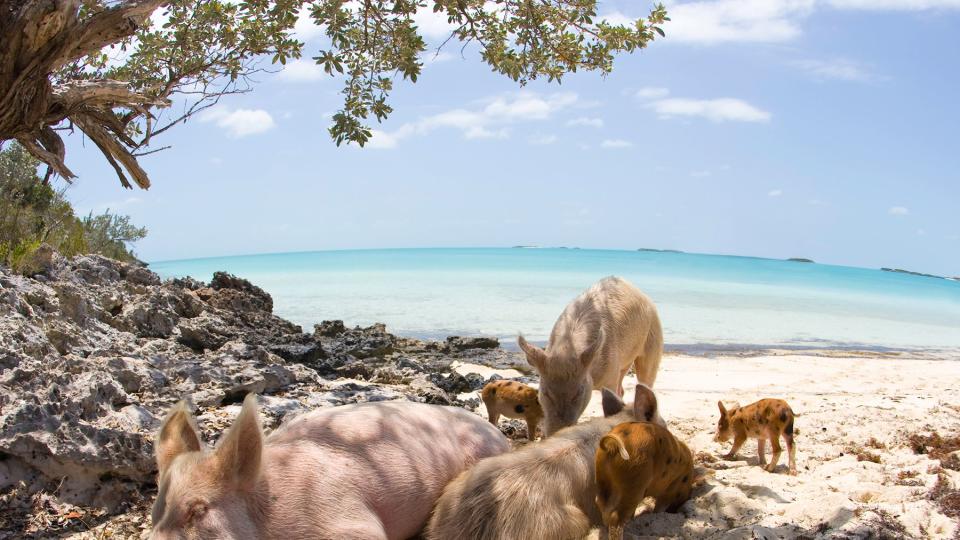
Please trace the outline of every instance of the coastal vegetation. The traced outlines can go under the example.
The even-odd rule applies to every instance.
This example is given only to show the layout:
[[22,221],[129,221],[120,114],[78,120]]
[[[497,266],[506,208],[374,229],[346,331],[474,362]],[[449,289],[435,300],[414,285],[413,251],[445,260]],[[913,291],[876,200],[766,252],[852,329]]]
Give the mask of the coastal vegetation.
[[17,143],[0,152],[0,262],[27,274],[33,270],[35,255],[42,245],[47,244],[65,256],[94,253],[123,261],[136,260],[130,245],[145,237],[148,231],[131,223],[129,216],[113,213],[108,209],[99,214],[91,212],[80,218],[65,196],[65,189],[57,189],[48,182],[44,182],[37,173],[39,162]]
[[137,158],[158,150],[149,148],[154,138],[229,95],[251,91],[257,75],[305,55],[305,43],[293,31],[302,19],[322,28],[326,45],[311,56],[329,75],[343,77],[343,106],[333,116],[329,131],[336,144],[355,143],[362,146],[371,138],[370,120],[382,121],[393,111],[387,100],[396,79],[418,81],[427,47],[414,16],[432,14],[449,24],[450,34],[440,47],[453,40],[476,45],[482,62],[521,85],[536,79],[560,80],[565,74],[578,71],[611,72],[615,53],[639,50],[664,33],[658,26],[668,20],[664,6],[656,5],[647,17],[620,26],[597,18],[597,0],[560,0],[553,2],[529,2],[525,0],[366,0],[357,3],[338,0],[229,1],[225,0],[88,0],[20,0],[3,3],[0,15],[0,145],[13,138],[47,166],[47,179],[54,173],[68,179],[76,176],[67,165],[61,131],[78,129],[99,148],[124,187],[150,187],[150,179]]

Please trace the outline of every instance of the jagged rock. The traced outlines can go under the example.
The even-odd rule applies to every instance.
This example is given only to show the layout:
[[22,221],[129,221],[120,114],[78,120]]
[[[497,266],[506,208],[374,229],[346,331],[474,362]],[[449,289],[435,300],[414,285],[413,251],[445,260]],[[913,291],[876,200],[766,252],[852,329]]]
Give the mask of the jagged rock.
[[194,278],[188,276],[181,278],[173,278],[170,282],[173,287],[181,288],[186,290],[193,291],[207,287],[204,283]]
[[335,337],[347,331],[342,320],[333,320],[331,321],[322,321],[320,324],[314,325],[314,334],[318,337]]
[[495,337],[469,337],[451,336],[446,339],[447,348],[452,351],[462,351],[470,349],[495,349],[499,347],[499,340]]
[[430,381],[426,375],[419,375],[410,382],[409,387],[418,401],[430,404],[445,405],[449,405],[453,403],[453,399],[445,392]]
[[478,374],[474,373],[470,373],[465,376],[456,372],[452,372],[446,375],[438,373],[432,373],[427,376],[431,382],[444,391],[454,395],[479,390],[484,386],[484,379]]
[[44,242],[34,251],[25,257],[25,259],[21,264],[22,273],[26,275],[40,275],[47,274],[55,268],[61,257],[52,246]]
[[385,325],[381,324],[376,324],[367,328],[357,328],[341,335],[347,353],[359,358],[380,357],[390,354],[394,351],[394,343],[395,339],[393,335],[386,332]]
[[193,404],[201,418],[217,420],[203,427],[208,443],[227,426],[238,403],[250,392],[260,394],[266,426],[274,427],[285,417],[318,407],[405,398],[435,404],[461,404],[455,396],[478,389],[484,383],[477,374],[448,374],[454,358],[482,362],[503,360],[507,352],[480,348],[473,337],[442,342],[396,338],[382,324],[349,329],[340,321],[326,321],[307,334],[298,326],[272,314],[273,298],[244,279],[218,272],[209,285],[188,277],[164,281],[144,266],[93,256],[64,258],[52,253],[42,279],[14,274],[0,266],[0,457],[0,481],[29,477],[32,491],[52,482],[59,497],[69,497],[74,503],[103,505],[114,510],[130,492],[140,490],[155,477],[153,437],[169,407],[182,398]]
[[126,273],[125,278],[131,283],[143,285],[157,285],[161,282],[159,276],[155,273],[142,266],[132,266]]
[[287,343],[270,344],[267,349],[288,361],[310,365],[314,363],[318,360],[327,357],[321,345],[311,339],[301,339],[303,338]]
[[251,299],[250,303],[254,308],[268,312],[272,312],[273,306],[272,297],[261,288],[252,284],[248,280],[240,278],[224,272],[214,272],[210,287],[222,293],[226,291],[238,291],[244,293],[244,296]]
[[233,338],[234,334],[224,325],[220,319],[208,314],[204,314],[194,319],[181,320],[177,326],[179,333],[178,342],[198,352],[209,350],[215,351]]
[[352,360],[341,366],[334,369],[338,376],[350,378],[369,379],[373,376],[373,369],[361,360]]

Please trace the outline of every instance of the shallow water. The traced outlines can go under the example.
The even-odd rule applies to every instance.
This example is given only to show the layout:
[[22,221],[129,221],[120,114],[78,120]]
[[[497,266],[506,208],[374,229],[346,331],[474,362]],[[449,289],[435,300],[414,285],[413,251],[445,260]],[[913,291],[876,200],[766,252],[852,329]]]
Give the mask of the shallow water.
[[156,262],[149,266],[163,277],[191,276],[208,281],[215,270],[224,270],[250,280],[273,295],[276,314],[303,326],[307,331],[323,319],[342,319],[349,325],[384,322],[393,333],[425,337],[483,334],[509,338],[521,331],[530,339],[545,340],[557,316],[570,300],[604,275],[625,276],[654,299],[659,309],[668,346],[683,348],[701,344],[743,346],[788,346],[945,349],[960,347],[960,282],[866,269],[755,258],[640,251],[492,248],[488,249],[393,249],[288,253]]

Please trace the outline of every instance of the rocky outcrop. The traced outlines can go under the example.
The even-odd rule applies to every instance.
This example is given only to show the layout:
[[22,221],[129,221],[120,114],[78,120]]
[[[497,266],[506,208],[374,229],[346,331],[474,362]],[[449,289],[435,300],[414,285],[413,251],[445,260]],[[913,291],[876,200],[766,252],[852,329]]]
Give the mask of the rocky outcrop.
[[273,300],[267,292],[243,279],[219,271],[208,284],[189,278],[163,281],[149,269],[96,256],[82,256],[69,260],[52,253],[45,255],[31,278],[0,268],[0,493],[23,480],[38,487],[55,480],[62,483],[58,496],[87,505],[116,507],[133,491],[154,480],[153,436],[166,409],[182,398],[196,406],[205,429],[226,425],[230,410],[249,392],[261,393],[268,426],[277,425],[284,416],[312,408],[359,401],[404,398],[438,404],[458,403],[456,395],[478,390],[484,382],[478,375],[461,376],[449,370],[453,360],[481,355],[504,356],[494,338],[449,338],[445,343],[396,338],[382,325],[349,329],[340,321],[324,321],[310,335],[297,326],[272,314]]

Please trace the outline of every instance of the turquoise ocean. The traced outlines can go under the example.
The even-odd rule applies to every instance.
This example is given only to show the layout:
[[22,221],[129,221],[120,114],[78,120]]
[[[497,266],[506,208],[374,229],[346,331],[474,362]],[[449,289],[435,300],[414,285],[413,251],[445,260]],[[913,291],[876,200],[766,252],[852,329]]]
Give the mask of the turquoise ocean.
[[254,255],[156,262],[149,265],[164,278],[189,276],[206,281],[219,269],[248,279],[273,295],[276,314],[303,326],[305,332],[324,319],[341,319],[350,326],[384,322],[394,334],[438,339],[449,335],[495,335],[510,343],[519,331],[537,341],[545,341],[556,318],[570,300],[600,278],[613,274],[627,278],[654,299],[660,312],[668,349],[784,347],[894,349],[960,349],[960,282],[877,270],[759,258],[663,252],[573,249],[453,248],[325,251]]

